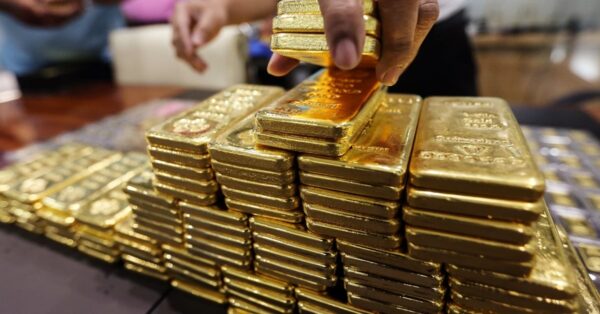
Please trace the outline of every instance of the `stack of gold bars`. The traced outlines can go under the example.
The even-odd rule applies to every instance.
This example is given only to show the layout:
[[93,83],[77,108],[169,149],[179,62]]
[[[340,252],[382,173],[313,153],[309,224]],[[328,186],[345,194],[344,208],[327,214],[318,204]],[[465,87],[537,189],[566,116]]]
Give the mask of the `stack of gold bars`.
[[566,265],[563,255],[549,229],[547,209],[543,203],[544,181],[530,154],[518,125],[507,104],[499,99],[475,98],[428,98],[422,112],[410,166],[410,185],[407,207],[403,210],[409,254],[415,258],[428,259],[449,264],[452,303],[466,311],[471,310],[534,312],[541,311],[571,312],[577,309],[572,278],[561,265]]
[[226,90],[210,98],[191,109],[154,127],[146,132],[146,138],[149,145],[147,150],[153,159],[152,163],[155,176],[155,188],[162,193],[198,205],[210,205],[217,202],[219,189],[211,168],[208,144],[216,135],[229,125],[239,120],[280,95],[282,89],[271,87],[263,87],[237,86]]
[[216,172],[218,181],[226,198],[226,203],[228,207],[237,211],[258,216],[267,217],[291,223],[302,223],[303,217],[297,191],[295,161],[295,155],[289,152],[257,146],[253,137],[254,117],[250,116],[226,131],[213,142],[210,149],[212,164]]
[[367,246],[385,249],[398,249],[401,244],[399,215],[400,199],[403,192],[408,162],[416,128],[421,102],[419,97],[390,95],[383,100],[368,129],[364,131],[347,153],[335,159],[318,156],[299,156],[300,178],[303,185],[302,190],[304,210],[307,216],[307,227],[316,233],[350,241]]
[[[271,47],[273,51],[281,55],[322,66],[329,66],[333,65],[324,31],[324,22],[319,5],[318,0],[279,0],[277,16],[273,20],[273,34],[271,40]],[[362,0],[366,35],[363,50],[361,65],[367,67],[374,67],[380,55],[380,23],[377,16],[375,0]]]

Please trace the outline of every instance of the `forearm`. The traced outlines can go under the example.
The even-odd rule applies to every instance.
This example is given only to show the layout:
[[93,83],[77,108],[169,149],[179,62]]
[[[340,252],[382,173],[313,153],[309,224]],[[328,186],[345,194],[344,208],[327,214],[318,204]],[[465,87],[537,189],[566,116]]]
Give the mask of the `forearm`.
[[277,0],[221,0],[226,1],[228,14],[228,24],[237,24],[259,20],[271,17],[275,14],[276,8]]

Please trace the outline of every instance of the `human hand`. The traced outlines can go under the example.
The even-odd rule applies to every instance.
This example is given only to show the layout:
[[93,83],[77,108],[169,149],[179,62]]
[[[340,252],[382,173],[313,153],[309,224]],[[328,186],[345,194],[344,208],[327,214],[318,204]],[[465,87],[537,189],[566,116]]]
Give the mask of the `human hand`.
[[206,70],[207,66],[205,62],[196,52],[198,48],[204,45],[216,37],[221,29],[227,24],[228,18],[228,13],[227,6],[223,0],[196,0],[194,1],[182,1],[177,4],[173,15],[171,19],[171,23],[173,27],[173,35],[172,42],[176,50],[177,56],[187,62],[196,70],[202,72]]
[[83,0],[0,0],[0,7],[24,23],[35,26],[45,27],[58,26],[67,22],[81,13],[84,8]]
[[[395,84],[399,77],[413,60],[428,33],[437,20],[439,12],[438,0],[379,0],[378,4],[382,32],[381,36],[382,48],[381,57],[376,68],[378,79],[383,83],[390,86]],[[341,69],[348,70],[356,67],[360,62],[365,39],[365,30],[363,16],[362,0],[319,0],[321,10],[324,20],[325,31],[330,52],[336,66]],[[269,73],[280,76],[286,74],[296,66],[299,61],[278,55],[274,55],[269,64]]]

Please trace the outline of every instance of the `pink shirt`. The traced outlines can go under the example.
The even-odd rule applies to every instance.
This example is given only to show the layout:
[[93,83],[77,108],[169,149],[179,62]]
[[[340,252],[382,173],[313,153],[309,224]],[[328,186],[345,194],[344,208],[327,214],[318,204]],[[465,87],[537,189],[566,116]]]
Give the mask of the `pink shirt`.
[[175,4],[178,0],[125,0],[121,7],[125,16],[129,21],[146,23],[150,22],[165,22],[169,20],[173,11]]

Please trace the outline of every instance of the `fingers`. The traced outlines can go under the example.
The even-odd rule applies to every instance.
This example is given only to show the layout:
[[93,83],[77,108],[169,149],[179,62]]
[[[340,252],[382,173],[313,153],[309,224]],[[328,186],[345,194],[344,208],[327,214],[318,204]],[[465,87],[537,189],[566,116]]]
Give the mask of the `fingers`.
[[177,49],[178,54],[181,53],[185,55],[190,55],[193,51],[190,33],[190,30],[192,23],[191,15],[188,7],[190,3],[188,2],[178,2],[175,8],[171,21],[173,28],[173,36],[174,44],[178,50]]
[[197,12],[196,15],[197,20],[192,32],[191,36],[192,40],[192,44],[196,47],[203,45],[213,39],[217,36],[221,29],[226,23],[226,17],[223,10],[210,9],[212,10],[203,10],[203,12]]
[[277,54],[273,54],[268,65],[267,69],[268,73],[274,76],[283,76],[287,74],[295,68],[299,64],[298,60],[282,56]]
[[359,64],[364,44],[365,36],[365,28],[364,24],[362,2],[359,0],[319,0],[320,6],[324,19],[325,32],[327,37],[327,41],[330,48],[333,59],[336,66],[342,69],[351,69],[355,67]]
[[437,19],[439,12],[439,8],[437,0],[406,0],[402,1],[394,0],[380,0],[379,5],[382,27],[382,43],[383,43],[381,59],[377,66],[377,74],[380,81],[386,85],[390,86],[395,84],[399,77],[413,60],[419,48],[427,34]]

